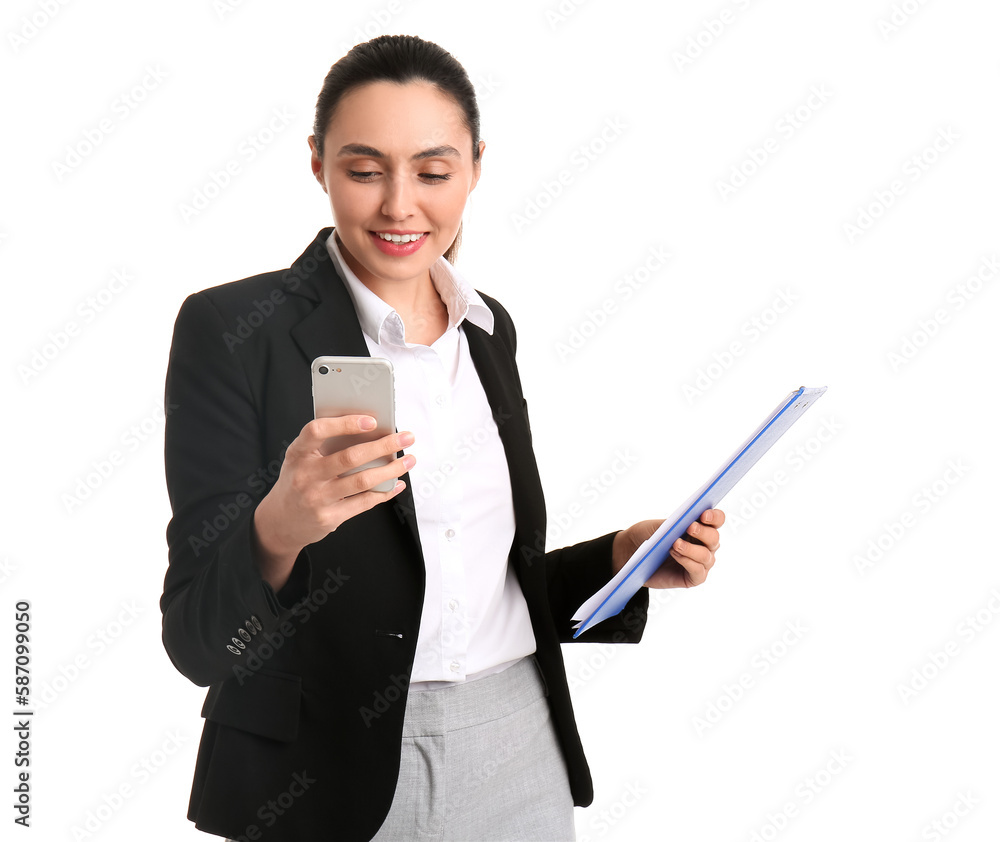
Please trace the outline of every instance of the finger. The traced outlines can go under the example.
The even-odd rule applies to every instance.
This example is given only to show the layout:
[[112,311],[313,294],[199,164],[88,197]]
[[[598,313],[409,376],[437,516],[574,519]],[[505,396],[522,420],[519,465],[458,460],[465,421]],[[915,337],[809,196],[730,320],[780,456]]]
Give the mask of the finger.
[[699,522],[695,522],[689,528],[686,534],[687,538],[690,542],[704,545],[714,552],[720,547],[720,537],[718,531],[715,527],[705,525]]
[[723,511],[718,509],[709,509],[702,513],[699,521],[705,524],[709,524],[717,528],[722,526],[725,522],[725,515]]
[[367,442],[360,442],[338,450],[324,457],[334,476],[377,459],[388,456],[393,456],[399,451],[413,444],[414,440],[413,434],[408,431],[395,433]]
[[[399,459],[395,459],[383,466],[377,466],[353,473],[341,475],[331,482],[330,488],[337,497],[342,499],[355,496],[374,489],[374,487],[388,480],[400,477],[411,469],[415,464],[416,459],[411,453]],[[395,488],[389,492],[373,492],[379,494],[390,494],[395,492]]]
[[378,492],[370,490],[363,491],[339,501],[335,504],[337,508],[332,508],[326,522],[331,525],[330,532],[351,518],[368,510],[381,503],[398,496],[406,487],[405,482],[398,480],[391,491],[385,492]]
[[670,552],[671,556],[680,563],[687,561],[703,566],[706,571],[711,568],[715,562],[714,552],[704,545],[692,543],[683,539],[678,539],[673,545]]
[[677,549],[676,545],[670,549],[670,557],[679,565],[683,568],[686,573],[691,585],[697,585],[703,583],[706,579],[711,565],[704,564],[682,551]]
[[308,422],[301,430],[298,438],[305,447],[319,447],[326,439],[336,436],[369,433],[376,428],[375,419],[369,415],[357,414],[316,418]]

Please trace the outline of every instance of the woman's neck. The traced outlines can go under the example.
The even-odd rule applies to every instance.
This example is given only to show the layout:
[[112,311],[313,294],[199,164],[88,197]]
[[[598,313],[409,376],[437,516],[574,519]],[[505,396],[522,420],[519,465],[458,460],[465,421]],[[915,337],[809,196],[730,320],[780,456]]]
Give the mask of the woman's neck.
[[406,342],[413,344],[431,345],[445,332],[449,323],[448,310],[432,281],[428,270],[424,276],[405,280],[388,280],[379,278],[358,276],[362,283],[397,312],[403,322]]

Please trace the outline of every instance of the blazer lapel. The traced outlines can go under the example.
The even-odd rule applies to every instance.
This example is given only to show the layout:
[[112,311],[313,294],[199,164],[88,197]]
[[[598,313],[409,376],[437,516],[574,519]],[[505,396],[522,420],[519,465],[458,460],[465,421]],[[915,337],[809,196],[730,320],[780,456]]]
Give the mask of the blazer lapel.
[[309,248],[296,260],[288,271],[291,278],[299,281],[296,293],[316,301],[316,307],[290,331],[292,336],[310,364],[316,357],[324,355],[370,356],[349,292],[336,270],[325,244],[333,228],[322,229]]

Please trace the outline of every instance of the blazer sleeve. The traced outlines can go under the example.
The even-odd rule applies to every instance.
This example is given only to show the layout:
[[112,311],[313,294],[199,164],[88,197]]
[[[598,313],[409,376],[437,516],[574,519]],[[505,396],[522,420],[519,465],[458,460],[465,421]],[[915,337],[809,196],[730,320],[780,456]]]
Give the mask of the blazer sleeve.
[[560,642],[637,643],[641,640],[647,618],[648,606],[648,589],[642,586],[618,614],[603,621],[574,639],[572,617],[577,608],[612,578],[612,547],[616,531],[598,538],[546,553],[545,560],[550,609],[558,630]]
[[260,498],[251,480],[260,467],[266,464],[258,401],[239,355],[226,346],[227,325],[206,293],[196,293],[185,300],[176,319],[166,378],[165,473],[172,514],[167,530],[169,563],[160,604],[163,617],[163,644],[175,667],[197,685],[206,686],[230,677],[264,638],[286,620],[292,606],[309,588],[309,562],[306,550],[299,556],[288,583],[277,593],[262,579],[253,557],[253,515]]

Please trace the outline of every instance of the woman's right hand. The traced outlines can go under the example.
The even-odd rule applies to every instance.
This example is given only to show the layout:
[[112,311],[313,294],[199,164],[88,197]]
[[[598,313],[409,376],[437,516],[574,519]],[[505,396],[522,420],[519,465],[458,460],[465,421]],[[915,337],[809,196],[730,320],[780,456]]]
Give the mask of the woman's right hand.
[[[315,419],[307,423],[287,448],[277,481],[258,506],[254,515],[254,532],[258,566],[263,577],[276,592],[284,585],[302,548],[323,538],[350,518],[398,495],[406,486],[398,478],[413,467],[416,457],[406,455],[387,464],[344,476],[345,472],[383,456],[392,455],[413,443],[415,437],[409,432],[394,433],[370,442],[356,444],[328,455],[322,453],[323,443],[331,437],[369,432],[374,426],[375,420],[363,414]],[[390,492],[377,492],[369,489],[393,477],[398,479]]]

